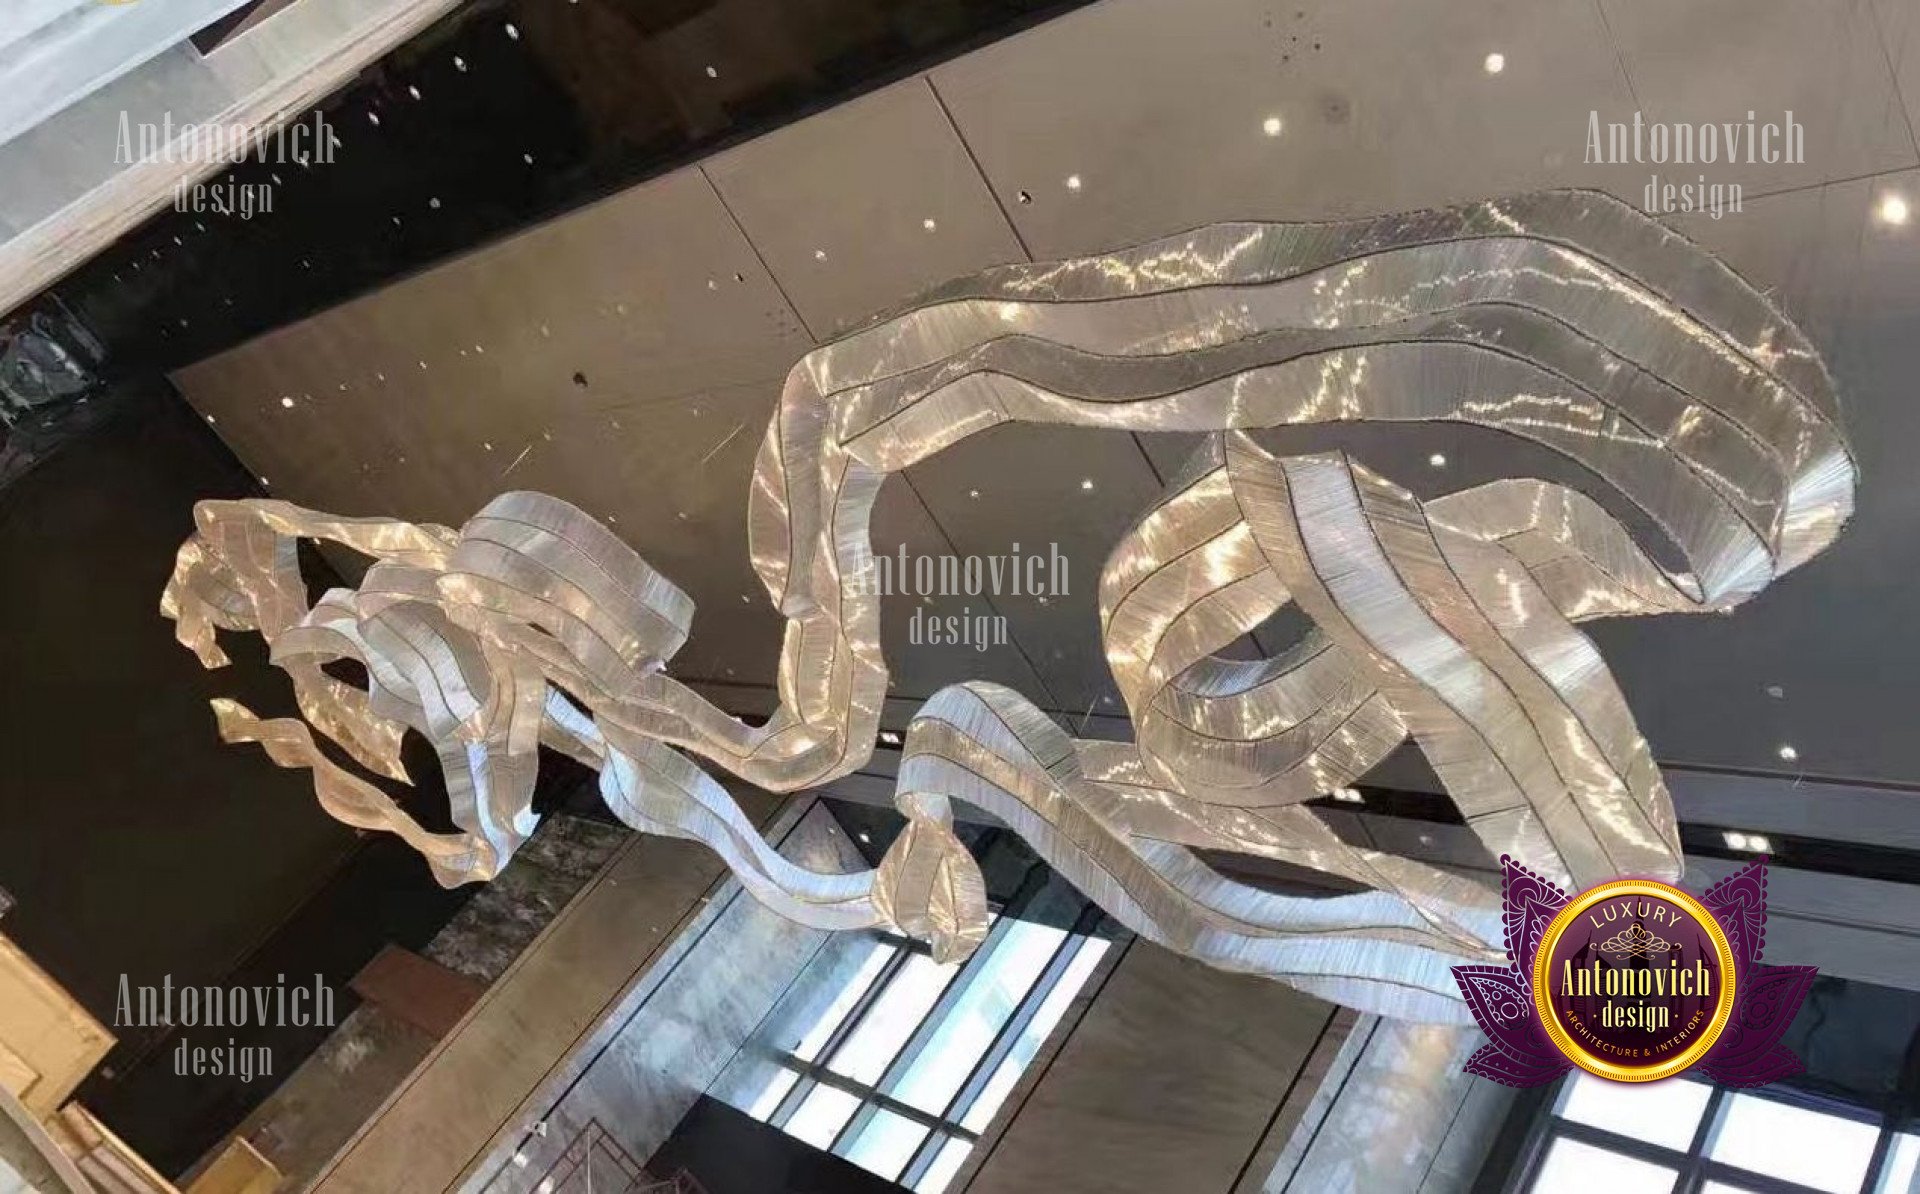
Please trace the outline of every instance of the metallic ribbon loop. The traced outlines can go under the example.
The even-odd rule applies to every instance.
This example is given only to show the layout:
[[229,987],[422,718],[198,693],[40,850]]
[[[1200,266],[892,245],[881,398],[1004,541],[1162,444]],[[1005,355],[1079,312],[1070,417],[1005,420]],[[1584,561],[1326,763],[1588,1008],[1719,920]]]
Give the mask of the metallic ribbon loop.
[[[1420,746],[1480,841],[1560,883],[1681,870],[1672,806],[1620,691],[1577,623],[1594,617],[1727,610],[1826,547],[1851,513],[1856,475],[1825,368],[1802,334],[1755,289],[1674,232],[1605,195],[1557,191],[1342,224],[1221,224],[1093,258],[997,268],[950,284],[807,355],[790,373],[757,461],[748,510],[752,561],[787,621],[774,716],[749,727],[665,672],[692,627],[693,603],[606,528],[560,499],[518,492],[497,498],[460,530],[318,514],[275,501],[202,503],[162,602],[184,644],[218,667],[217,629],[261,632],[293,681],[304,718],[373,772],[400,779],[399,736],[412,728],[439,750],[458,834],[427,834],[379,790],[328,761],[301,722],[263,722],[221,701],[222,735],[261,742],[279,764],[312,768],[318,795],[336,817],[406,835],[447,882],[492,876],[530,831],[534,752],[544,743],[598,768],[608,807],[635,829],[697,839],[720,853],[751,892],[786,915],[823,929],[888,924],[957,959],[983,940],[989,913],[980,874],[952,831],[954,799],[997,816],[1119,920],[1168,947],[1386,1015],[1467,1022],[1447,967],[1502,956],[1498,895],[1481,883],[1345,842],[1304,802],[1357,780],[1404,740]],[[1194,457],[1117,545],[1100,578],[1101,639],[1137,731],[1132,744],[1075,740],[1016,692],[976,683],[938,691],[908,724],[897,801],[909,824],[875,872],[814,874],[774,853],[694,755],[764,789],[797,791],[851,772],[871,754],[887,689],[867,526],[885,477],[977,432],[1010,421],[1206,435]],[[1544,478],[1512,477],[1426,501],[1339,453],[1275,455],[1252,432],[1335,421],[1472,425],[1532,441],[1596,483],[1593,495]],[[1361,891],[1321,898],[1280,894],[1226,877],[1195,850],[1255,854],[1319,871]],[[333,590],[309,609],[293,546],[301,536],[338,542],[376,560],[358,591]],[[1314,628],[1276,658],[1247,661],[1220,652],[1289,605]],[[364,694],[320,670],[341,657],[367,666]]]

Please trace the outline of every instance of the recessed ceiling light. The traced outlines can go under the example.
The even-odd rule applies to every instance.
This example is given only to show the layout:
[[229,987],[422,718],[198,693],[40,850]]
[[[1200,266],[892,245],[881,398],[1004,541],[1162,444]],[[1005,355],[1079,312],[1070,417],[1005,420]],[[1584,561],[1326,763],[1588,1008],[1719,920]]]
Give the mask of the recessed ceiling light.
[[1895,192],[1888,192],[1881,197],[1876,207],[1875,216],[1881,223],[1891,226],[1904,226],[1910,218],[1909,204],[1903,195]]
[[1095,487],[1094,481],[1090,478],[1083,478],[1080,483],[1080,488],[1084,491],[1092,491]]
[[417,101],[423,99],[422,94],[416,86],[410,85],[407,89],[410,96]]
[[980,497],[981,491],[976,488],[968,490],[968,495],[970,499],[977,499]]
[[504,26],[506,32],[510,39],[518,40],[519,36],[519,31],[515,25],[510,22]]
[[1342,787],[1334,790],[1331,795],[1334,800],[1347,803],[1364,803],[1364,797],[1358,790],[1350,787]]
[[888,730],[881,730],[878,736],[879,743],[886,746],[898,746],[902,744],[902,736],[899,732]]
[[1278,137],[1283,130],[1283,123],[1280,116],[1269,116],[1263,121],[1262,128],[1263,133],[1269,137]]
[[1747,838],[1749,850],[1756,853],[1771,853],[1772,849],[1770,839],[1763,835],[1757,834],[1749,834]]
[[865,831],[861,831],[857,836],[860,841],[865,844],[871,844],[872,839],[869,833]]
[[1438,468],[1445,467],[1447,463],[1447,459],[1445,455],[1440,453],[1435,453],[1429,456],[1428,462],[1431,467]]
[[938,226],[935,219],[930,217],[922,220],[923,229],[929,232],[936,231]]
[[295,400],[289,396],[283,396],[280,400],[281,405],[285,408],[293,408],[295,404]]
[[1077,173],[1068,176],[1065,181],[1066,187],[1070,190],[1077,191],[1082,188],[1082,179]]
[[1781,760],[1791,762],[1797,760],[1799,756],[1796,748],[1789,744],[1782,744],[1777,751],[1778,756]]
[[1487,74],[1498,74],[1504,70],[1505,62],[1504,55],[1498,52],[1488,53],[1483,62],[1483,68]]
[[827,258],[827,254],[824,249],[816,248],[813,254],[815,261],[823,261]]
[[716,67],[712,65],[705,66],[705,74],[711,79],[716,79],[720,76]]

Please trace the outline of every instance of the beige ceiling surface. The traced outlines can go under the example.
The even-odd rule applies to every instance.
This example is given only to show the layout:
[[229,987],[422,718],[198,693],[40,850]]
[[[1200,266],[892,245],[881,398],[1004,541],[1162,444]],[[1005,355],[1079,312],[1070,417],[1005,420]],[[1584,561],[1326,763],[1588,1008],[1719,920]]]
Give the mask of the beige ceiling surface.
[[[1777,769],[1773,744],[1792,733],[1824,773],[1920,778],[1920,747],[1897,743],[1883,706],[1845,679],[1854,660],[1889,657],[1887,620],[1868,603],[1900,604],[1882,549],[1920,538],[1920,506],[1909,487],[1877,494],[1875,467],[1900,455],[1864,424],[1916,431],[1899,379],[1920,374],[1920,349],[1894,316],[1918,296],[1915,228],[1887,226],[1871,213],[1891,188],[1920,201],[1909,112],[1920,80],[1920,22],[1914,0],[1519,0],[1475,3],[1105,0],[181,371],[178,385],[276,495],[328,510],[458,522],[500,490],[534,487],[564,496],[604,519],[699,602],[693,637],[673,667],[683,677],[744,685],[771,681],[780,628],[748,563],[744,520],[750,467],[785,372],[813,343],[940,280],[996,263],[1107,248],[1214,220],[1361,214],[1553,185],[1601,185],[1636,203],[1654,166],[1586,164],[1588,117],[1694,122],[1794,118],[1805,130],[1806,163],[1681,168],[1744,187],[1742,212],[1674,221],[1768,285],[1830,352],[1868,469],[1861,523],[1830,553],[1731,619],[1640,620],[1604,630],[1604,644],[1662,758]],[[987,555],[1056,542],[1071,564],[1069,591],[1054,598],[936,599],[928,612],[1004,615],[1013,641],[988,651],[909,644],[912,598],[886,602],[886,638],[898,695],[913,697],[972,675],[1002,680],[1076,719],[1114,695],[1100,656],[1094,595],[1104,556],[1177,462],[1186,444],[1118,434],[1007,427],[955,447],[888,483],[875,516],[876,550]],[[1512,442],[1444,432],[1442,468],[1432,440],[1361,434],[1356,451],[1418,491],[1439,492],[1530,464]],[[1843,621],[1831,643],[1812,634],[1829,617]]]

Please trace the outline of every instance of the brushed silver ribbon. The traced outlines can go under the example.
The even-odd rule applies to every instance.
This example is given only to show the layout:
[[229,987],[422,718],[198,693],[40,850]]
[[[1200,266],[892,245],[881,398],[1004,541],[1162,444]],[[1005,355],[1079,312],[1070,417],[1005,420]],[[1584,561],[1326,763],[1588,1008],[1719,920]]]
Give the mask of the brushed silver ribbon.
[[[770,907],[822,929],[888,924],[957,959],[983,940],[989,915],[980,874],[953,833],[953,800],[992,812],[1112,915],[1146,937],[1218,966],[1262,974],[1369,1012],[1468,1023],[1447,967],[1502,956],[1497,892],[1444,870],[1346,843],[1304,802],[1357,780],[1403,740],[1416,741],[1482,843],[1557,881],[1583,886],[1624,873],[1672,878],[1682,867],[1671,802],[1620,691],[1578,623],[1594,617],[1726,611],[1825,548],[1851,513],[1856,474],[1825,368],[1799,329],[1725,265],[1657,222],[1599,193],[1559,191],[1340,224],[1221,224],[1093,258],[992,269],[952,283],[807,355],[790,373],[757,461],[748,507],[752,562],[787,621],[774,716],[749,727],[665,672],[692,627],[693,602],[605,527],[563,500],[524,492],[500,496],[460,529],[328,516],[275,501],[201,502],[162,606],[206,666],[223,664],[216,630],[258,631],[293,680],[305,721],[376,773],[400,779],[399,736],[415,729],[440,752],[458,834],[427,834],[378,789],[327,760],[301,721],[263,721],[221,702],[222,735],[262,743],[280,765],[308,767],[334,816],[406,835],[447,883],[493,876],[530,832],[535,750],[551,745],[599,769],[608,806],[631,827],[703,841]],[[690,754],[774,792],[811,788],[857,769],[873,750],[887,687],[867,525],[886,476],[1007,421],[1207,434],[1193,459],[1118,543],[1100,578],[1102,643],[1137,732],[1132,744],[1074,739],[1017,692],[977,682],[938,691],[908,724],[897,794],[908,828],[872,873],[815,874],[780,858]],[[1531,441],[1591,476],[1613,505],[1544,478],[1512,477],[1426,501],[1339,453],[1275,456],[1251,432],[1325,421],[1474,425]],[[1225,877],[1197,849],[1260,855],[1325,872],[1364,890],[1325,898],[1282,895]],[[332,590],[309,609],[293,550],[299,537],[335,541],[377,561],[358,590]],[[1308,615],[1314,630],[1271,660],[1226,659],[1224,648],[1289,605]],[[364,694],[321,670],[342,657],[367,666]]]

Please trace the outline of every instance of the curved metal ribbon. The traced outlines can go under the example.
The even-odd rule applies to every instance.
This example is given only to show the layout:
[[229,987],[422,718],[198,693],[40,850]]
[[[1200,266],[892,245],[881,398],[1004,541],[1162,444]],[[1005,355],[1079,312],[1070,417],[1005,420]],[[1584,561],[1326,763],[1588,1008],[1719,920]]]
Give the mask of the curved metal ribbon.
[[[758,460],[748,508],[753,563],[788,621],[773,718],[748,727],[664,673],[691,628],[692,602],[599,522],[554,497],[507,493],[460,529],[329,517],[275,501],[203,502],[162,603],[184,643],[217,667],[216,628],[260,631],[294,681],[305,718],[373,771],[400,779],[398,740],[411,727],[440,750],[459,834],[427,834],[379,790],[327,761],[301,722],[261,722],[223,702],[222,734],[262,742],[281,765],[312,767],[322,802],[339,818],[406,834],[447,882],[492,876],[530,830],[534,751],[548,744],[599,768],[608,805],[630,826],[706,842],[752,892],[788,916],[828,929],[888,923],[957,958],[983,939],[988,914],[980,875],[952,832],[952,799],[991,811],[1112,914],[1146,936],[1219,966],[1268,975],[1334,1000],[1390,1015],[1467,1022],[1449,966],[1502,957],[1498,893],[1442,870],[1346,844],[1303,802],[1354,781],[1411,736],[1487,848],[1577,887],[1622,873],[1675,877],[1682,866],[1671,804],[1622,696],[1578,621],[1599,616],[1726,610],[1827,546],[1851,512],[1855,473],[1825,368],[1802,334],[1745,281],[1672,231],[1602,194],[1560,191],[1344,224],[1223,224],[1095,258],[987,270],[809,353],[791,372]],[[864,584],[872,503],[885,476],[1005,421],[1211,434],[1193,460],[1118,544],[1101,577],[1102,641],[1138,733],[1132,744],[1074,740],[1018,693],[979,683],[939,691],[909,724],[897,799],[910,824],[878,869],[862,875],[816,875],[775,854],[688,751],[768,790],[799,790],[853,771],[872,751],[887,685],[875,598]],[[1530,440],[1585,471],[1614,505],[1549,481],[1516,476],[1426,502],[1338,453],[1274,457],[1249,431],[1326,421],[1471,424]],[[1278,895],[1226,878],[1193,850],[1254,853],[1323,871],[1367,890],[1323,899]],[[331,591],[309,610],[292,547],[300,536],[335,541],[376,559],[359,591]],[[1315,629],[1272,660],[1225,659],[1226,646],[1291,604]],[[337,683],[320,666],[341,657],[367,665],[368,693]]]

